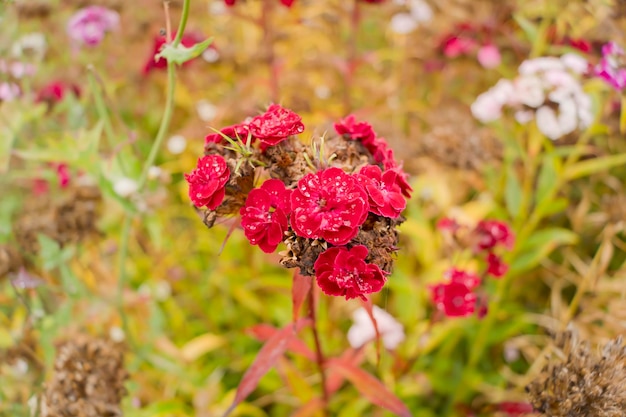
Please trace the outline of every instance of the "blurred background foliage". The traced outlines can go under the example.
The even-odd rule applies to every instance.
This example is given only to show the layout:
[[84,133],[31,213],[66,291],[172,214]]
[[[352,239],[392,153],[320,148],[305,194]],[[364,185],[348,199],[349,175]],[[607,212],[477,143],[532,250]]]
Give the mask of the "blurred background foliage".
[[[122,407],[126,416],[219,416],[231,405],[239,382],[262,345],[254,330],[262,323],[281,328],[290,322],[292,273],[278,266],[278,258],[251,247],[239,229],[229,235],[230,220],[208,230],[189,202],[183,174],[194,167],[210,128],[220,128],[257,114],[276,101],[303,116],[306,138],[332,130],[332,122],[352,112],[373,125],[390,143],[412,177],[413,196],[407,207],[396,267],[384,289],[372,299],[404,325],[406,340],[393,351],[382,350],[379,362],[374,342],[360,349],[362,367],[378,377],[416,416],[509,414],[498,410],[503,402],[527,402],[523,389],[540,370],[551,347],[550,335],[571,323],[594,344],[624,333],[626,318],[625,163],[605,158],[626,153],[626,142],[619,130],[619,96],[598,80],[586,80],[585,89],[593,98],[595,121],[589,129],[553,142],[539,137],[539,153],[531,153],[537,130],[504,117],[494,124],[482,125],[471,116],[470,104],[500,78],[512,78],[523,59],[575,51],[569,40],[587,40],[592,48],[584,57],[597,63],[600,45],[611,39],[624,44],[625,6],[621,0],[531,1],[427,0],[433,16],[408,33],[399,33],[389,22],[409,6],[397,1],[370,4],[339,0],[297,0],[291,9],[276,2],[248,0],[228,9],[220,0],[193,0],[186,33],[214,40],[203,56],[178,69],[172,124],[144,190],[134,193],[132,180],[139,177],[163,116],[167,78],[166,71],[144,69],[155,53],[154,42],[166,25],[162,2],[155,0],[30,0],[2,2],[0,14],[0,57],[6,62],[19,60],[36,68],[33,74],[14,81],[5,71],[2,81],[19,82],[20,98],[0,102],[0,259],[20,259],[4,268],[0,289],[0,415],[29,416],[52,372],[56,343],[80,333],[105,336],[126,345],[126,367],[130,374]],[[509,258],[512,270],[506,280],[488,284],[497,307],[484,318],[442,319],[435,314],[429,290],[449,267],[472,263],[471,255],[454,255],[436,228],[437,220],[450,216],[470,225],[490,216],[508,221],[520,239]],[[316,365],[302,356],[290,353],[282,357],[233,416],[321,416],[319,409],[304,407],[320,393]],[[320,296],[317,324],[325,354],[334,358],[352,352],[345,336],[359,302]],[[100,5],[120,12],[120,26],[96,47],[77,47],[68,41],[65,25],[73,12],[88,5]],[[478,42],[495,43],[502,56],[501,64],[487,70],[472,56],[448,57],[441,48],[447,38],[467,32]],[[331,416],[389,415],[362,397],[354,386],[346,382],[330,399]],[[65,94],[61,100],[37,99],[43,87],[54,81],[76,88],[81,94]],[[128,256],[119,261],[123,216],[133,214]],[[183,1],[169,1],[171,22],[178,22]],[[27,35],[39,32],[45,43],[28,46]],[[70,185],[59,184],[59,165],[67,168]],[[301,331],[301,339],[311,347],[311,332]],[[527,227],[541,202],[544,211]]]

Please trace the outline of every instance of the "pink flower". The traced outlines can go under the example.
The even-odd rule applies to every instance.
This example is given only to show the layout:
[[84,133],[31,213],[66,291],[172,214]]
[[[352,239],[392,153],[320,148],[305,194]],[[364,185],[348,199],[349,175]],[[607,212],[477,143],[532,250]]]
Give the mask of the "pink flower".
[[477,60],[484,68],[489,69],[494,68],[500,65],[501,61],[501,56],[500,52],[496,46],[492,44],[482,46],[477,53]]
[[266,145],[271,146],[276,145],[290,136],[298,134],[303,132],[305,128],[301,120],[301,117],[292,111],[284,108],[276,104],[272,104],[264,114],[257,116],[250,121],[249,128],[253,136],[257,138]]
[[[372,309],[372,314],[374,317],[379,334],[386,349],[393,350],[406,338],[404,331],[403,325],[387,312],[379,307],[374,305]],[[365,308],[361,307],[353,313],[354,324],[350,328],[347,334],[348,341],[353,348],[357,349],[376,338],[376,329],[372,320]]]
[[349,139],[362,141],[364,143],[368,143],[374,141],[376,137],[376,134],[370,124],[366,122],[357,122],[354,115],[350,115],[334,124],[334,127],[337,133]]
[[431,293],[432,299],[437,309],[443,312],[447,317],[464,317],[470,315],[475,311],[477,298],[475,294],[464,283],[458,282],[451,282],[444,284],[439,284],[431,288]]
[[613,42],[609,42],[602,47],[602,58],[599,64],[595,68],[595,74],[601,78],[615,89],[619,91],[626,89],[626,65],[625,65],[619,61],[623,61],[626,55],[623,49]]
[[[227,136],[236,141],[238,139],[244,143],[248,140],[249,129],[247,124],[242,123],[222,128],[221,133],[226,136]],[[210,142],[215,143],[220,143],[226,139],[220,134],[216,132],[210,134],[205,137],[205,144]],[[254,140],[254,136],[250,139]]]
[[251,190],[247,198],[244,206],[239,210],[242,217],[241,223],[245,234],[251,244],[258,245],[265,253],[272,253],[283,239],[284,233],[288,228],[288,216],[290,212],[290,199],[292,191],[286,189],[282,181],[275,179],[269,179],[262,184],[260,188]]
[[328,295],[343,296],[347,299],[359,297],[365,300],[364,294],[374,293],[381,290],[386,280],[384,272],[376,265],[366,263],[365,259],[368,254],[368,249],[362,245],[357,245],[350,249],[343,247],[333,247],[320,254],[314,265],[317,282],[324,293]]
[[59,185],[61,188],[65,188],[69,185],[71,178],[69,170],[68,165],[64,163],[59,163],[56,168],[58,181]]
[[[280,0],[280,3],[284,6],[288,8],[289,8],[292,6],[295,1],[296,0]],[[224,0],[224,2],[227,6],[231,7],[235,5],[236,1],[237,0]]]
[[191,200],[196,207],[201,207],[205,206],[211,210],[215,209],[220,205],[224,198],[225,194],[225,186],[230,177],[230,172],[224,158],[219,155],[208,155],[199,159],[197,167],[189,174],[185,174],[185,178],[189,185],[189,196]]
[[69,84],[62,81],[55,81],[47,84],[38,91],[36,98],[36,102],[46,102],[51,104],[56,103],[62,101],[65,96],[69,93],[73,93],[76,97],[80,97],[80,90],[77,86],[73,84]]
[[505,413],[509,417],[519,417],[524,416],[530,413],[533,413],[534,410],[531,404],[522,402],[503,402],[496,405],[498,410]]
[[395,171],[389,170],[383,173],[379,167],[374,165],[368,165],[361,168],[356,178],[359,182],[366,190],[369,198],[369,211],[378,215],[391,218],[397,218],[406,207],[406,201],[402,195],[402,191],[397,183],[397,178],[398,174]]
[[404,172],[400,165],[392,168],[387,168],[387,171],[392,171],[397,174],[396,179],[396,184],[399,186],[402,193],[406,198],[410,198],[413,190],[408,181],[408,174]]
[[436,228],[442,231],[450,231],[451,233],[455,233],[459,228],[460,226],[456,220],[448,217],[444,217],[437,222]]
[[443,52],[446,57],[450,58],[454,58],[462,55],[466,55],[475,49],[477,45],[475,41],[471,39],[458,36],[449,36],[443,43]]
[[505,275],[508,270],[508,264],[504,263],[500,257],[492,253],[489,253],[486,260],[488,265],[487,269],[487,273],[491,275],[496,278],[499,278]]
[[[162,48],[166,45],[167,41],[166,36],[155,36],[151,53],[143,68],[143,74],[146,75],[153,70],[165,70],[167,67],[167,60],[161,56],[158,60],[155,60],[155,56],[160,53]],[[196,33],[187,33],[189,34],[184,34],[181,40],[181,45],[188,48],[193,46],[203,40],[202,36]],[[184,63],[183,66],[187,66],[192,63],[193,59]],[[209,46],[210,49],[213,46]]]
[[119,25],[120,16],[117,12],[98,6],[90,6],[80,10],[73,15],[68,22],[67,29],[68,34],[73,41],[79,44],[83,44],[89,46],[96,46],[101,43],[106,32],[113,31],[117,29]]
[[291,222],[294,232],[299,236],[309,238],[322,238],[335,245],[342,245],[347,243],[356,236],[360,227],[367,217],[369,207],[367,193],[354,177],[347,174],[339,168],[331,167],[313,174],[308,174],[298,181],[297,187],[294,191],[291,198],[292,209]]
[[380,4],[384,2],[386,0],[360,0],[363,2],[371,4]]
[[503,222],[495,220],[483,220],[478,223],[473,233],[475,234],[478,241],[477,246],[478,250],[490,250],[499,245],[502,245],[510,250],[514,243],[514,236],[511,230],[507,224]]

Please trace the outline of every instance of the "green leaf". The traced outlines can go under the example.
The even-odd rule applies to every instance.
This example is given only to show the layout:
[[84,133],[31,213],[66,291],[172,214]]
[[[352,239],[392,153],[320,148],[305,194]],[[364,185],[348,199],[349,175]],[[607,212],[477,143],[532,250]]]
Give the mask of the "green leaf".
[[620,154],[586,160],[577,163],[567,168],[564,173],[567,180],[572,180],[590,175],[599,172],[605,171],[611,168],[623,165],[626,165],[626,153]]
[[41,259],[44,270],[50,270],[62,265],[73,257],[74,253],[74,249],[70,246],[62,250],[60,246],[56,241],[45,235],[39,234],[37,238],[41,249],[39,255]]
[[521,187],[519,182],[514,168],[512,164],[508,164],[506,179],[505,197],[505,201],[507,210],[513,219],[517,218],[521,210],[522,198],[522,192]]
[[529,20],[523,17],[518,14],[513,15],[513,17],[516,22],[517,22],[524,32],[532,45],[535,41],[538,35],[538,30],[536,26]]
[[557,166],[558,160],[554,155],[548,154],[543,156],[543,161],[538,180],[536,199],[536,204],[539,204],[546,199],[551,197],[556,190],[559,182],[558,170]]
[[520,254],[512,261],[510,271],[513,275],[530,270],[536,266],[544,259],[550,255],[558,246],[575,244],[578,240],[578,235],[570,230],[558,228],[551,228],[538,231],[529,237],[523,244],[520,250]]
[[174,47],[169,43],[160,53],[155,56],[155,60],[162,58],[166,59],[168,62],[172,62],[178,64],[182,64],[195,58],[202,54],[212,42],[214,38],[209,38],[202,42],[196,44],[191,47],[186,47],[180,44],[176,47]]

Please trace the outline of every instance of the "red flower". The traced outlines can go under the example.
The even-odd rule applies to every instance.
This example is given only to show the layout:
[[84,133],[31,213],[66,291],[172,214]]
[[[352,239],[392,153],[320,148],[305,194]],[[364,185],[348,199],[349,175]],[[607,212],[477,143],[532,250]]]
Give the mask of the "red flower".
[[479,250],[487,250],[489,251],[498,245],[503,245],[508,249],[512,248],[514,241],[514,236],[511,230],[507,224],[503,222],[495,220],[483,220],[478,223],[474,231],[478,241],[477,246]]
[[189,174],[185,174],[185,178],[189,185],[189,196],[191,200],[196,207],[201,207],[205,206],[211,210],[215,209],[220,205],[224,198],[225,194],[225,186],[230,177],[230,172],[224,158],[219,155],[208,155],[199,159],[197,167]]
[[505,275],[508,270],[508,265],[502,261],[500,257],[490,252],[487,257],[487,265],[488,263],[487,273],[491,275],[496,278],[499,278]]
[[470,53],[477,48],[477,42],[469,38],[465,38],[460,36],[450,36],[444,41],[442,46],[444,55],[449,58],[453,58],[457,57],[461,55],[466,55]]
[[436,228],[442,231],[450,231],[451,233],[455,233],[460,227],[460,226],[455,219],[447,217],[444,217],[437,222]]
[[362,245],[357,245],[350,249],[343,247],[332,247],[320,254],[314,265],[317,282],[324,293],[328,295],[343,296],[347,299],[359,297],[366,301],[364,294],[379,292],[386,282],[385,274],[377,265],[365,263],[365,259],[368,254],[368,249]]
[[448,282],[460,283],[466,286],[470,290],[475,288],[480,285],[480,277],[473,273],[453,268],[444,273],[444,277],[450,281]]
[[439,311],[443,311],[446,316],[451,317],[464,317],[472,314],[475,310],[477,297],[464,283],[458,282],[452,282],[444,284],[439,284],[431,288],[433,301]]
[[67,93],[73,93],[76,97],[80,97],[80,89],[75,85],[66,83],[62,81],[55,81],[49,83],[40,89],[37,93],[36,102],[46,102],[51,104],[56,103],[62,101]]
[[408,175],[404,172],[400,166],[396,166],[395,168],[387,168],[387,171],[391,171],[396,173],[396,184],[399,186],[402,193],[406,198],[410,198],[413,190],[411,186],[409,185],[408,180]]
[[498,404],[498,410],[504,412],[510,417],[517,417],[526,415],[533,412],[534,410],[531,404],[522,402],[503,402]]
[[377,163],[382,164],[385,169],[396,168],[398,165],[395,159],[393,151],[389,146],[385,138],[380,137],[376,137],[372,140],[363,144],[372,155]]
[[363,2],[373,4],[379,4],[384,2],[386,0],[360,0]]
[[251,244],[258,245],[265,253],[272,253],[283,239],[284,233],[288,228],[288,216],[290,212],[290,199],[292,191],[285,188],[284,184],[279,179],[269,179],[262,184],[260,188],[251,190],[246,200],[245,205],[239,210],[242,217],[241,223],[245,234]]
[[304,126],[299,115],[276,104],[272,104],[264,114],[257,116],[250,121],[249,126],[252,135],[260,140],[266,145],[272,146],[277,144],[284,140],[290,136],[304,132]]
[[59,185],[61,188],[65,188],[69,185],[71,178],[69,170],[68,165],[64,163],[59,163],[56,168],[58,181]]
[[390,170],[383,173],[379,167],[374,165],[368,165],[360,169],[357,179],[367,192],[369,199],[369,211],[378,215],[391,218],[397,218],[406,206],[406,202],[397,183],[397,172]]
[[298,236],[309,238],[322,238],[335,245],[342,245],[354,238],[367,217],[369,207],[367,194],[363,187],[358,184],[357,180],[340,169],[335,167],[331,167],[313,174],[308,174],[298,181],[297,187],[294,191],[291,198],[292,210],[291,223],[293,229]]
[[[143,74],[146,75],[154,69],[163,70],[167,68],[167,60],[161,57],[157,60],[155,60],[155,56],[160,53],[161,50],[167,42],[166,37],[164,36],[158,36],[154,38],[153,50],[143,69]],[[193,33],[183,35],[180,44],[186,47],[191,47],[203,40],[201,36]],[[183,64],[184,67],[193,61],[188,61]]]
[[376,134],[370,124],[366,122],[357,122],[354,115],[350,115],[334,124],[334,127],[337,133],[349,139],[362,141],[364,143],[368,143],[374,141],[376,137]]
[[[245,144],[248,138],[249,130],[248,125],[242,123],[223,128],[221,131],[222,134],[229,137],[234,140],[240,139]],[[220,134],[216,132],[210,134],[205,137],[205,144],[211,142],[216,143],[220,143],[226,139]],[[254,136],[250,139],[254,140]]]

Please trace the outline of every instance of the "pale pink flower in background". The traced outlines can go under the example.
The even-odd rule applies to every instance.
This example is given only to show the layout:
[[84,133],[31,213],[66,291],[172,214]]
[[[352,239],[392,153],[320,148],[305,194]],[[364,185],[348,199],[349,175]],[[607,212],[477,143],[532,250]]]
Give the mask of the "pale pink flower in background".
[[408,13],[398,13],[391,17],[390,24],[390,28],[394,33],[401,34],[407,34],[415,30],[418,26],[418,22],[414,19],[412,15]]
[[495,45],[491,44],[487,44],[478,49],[477,56],[478,61],[484,68],[489,69],[494,68],[500,65],[501,61],[501,55],[499,49]]
[[19,86],[14,83],[4,82],[0,84],[0,101],[12,101],[19,97],[21,93]]
[[396,3],[409,7],[407,12],[398,13],[393,16],[390,21],[390,29],[397,34],[407,34],[417,29],[420,23],[425,23],[432,20],[433,12],[429,5],[423,0],[405,0],[401,1],[396,1]]
[[[396,320],[388,313],[384,310],[376,306],[373,306],[373,313],[384,347],[393,351],[405,338],[403,325]],[[349,330],[347,336],[350,345],[354,348],[358,348],[370,341],[376,339],[376,331],[373,323],[367,311],[361,307],[353,313],[354,324]]]
[[559,58],[555,57],[540,57],[524,61],[519,67],[518,71],[520,75],[532,75],[537,73],[554,69],[558,69],[559,70],[564,68],[564,64]]
[[560,58],[565,67],[569,69],[578,74],[583,74],[587,72],[589,68],[589,63],[586,59],[579,55],[575,53],[567,53]]
[[479,120],[484,123],[494,121],[500,118],[502,114],[502,107],[506,104],[510,102],[515,91],[512,83],[508,80],[501,79],[496,85],[486,92],[481,94],[471,106],[472,114]]
[[527,106],[535,108],[544,103],[545,97],[543,84],[541,79],[536,76],[529,75],[517,78],[514,82],[516,96],[516,100]]
[[433,17],[433,13],[432,9],[428,3],[423,0],[409,0],[408,4],[410,13],[417,22],[424,23],[430,21]]
[[90,46],[97,46],[103,39],[106,32],[117,30],[119,26],[120,17],[117,12],[100,6],[90,6],[76,12],[70,19],[67,26],[67,32],[71,39],[78,44],[82,44]]

